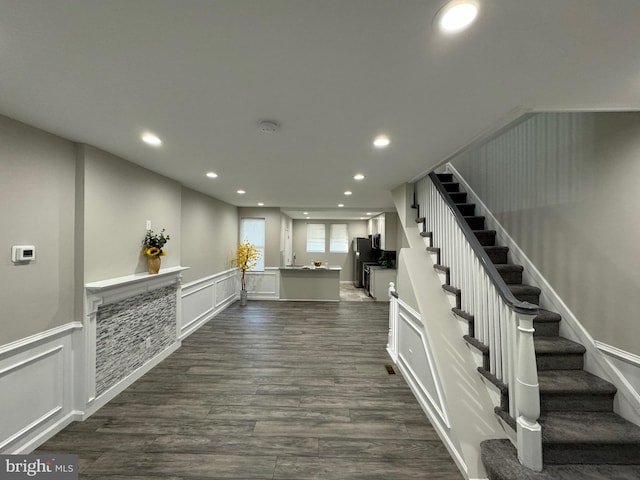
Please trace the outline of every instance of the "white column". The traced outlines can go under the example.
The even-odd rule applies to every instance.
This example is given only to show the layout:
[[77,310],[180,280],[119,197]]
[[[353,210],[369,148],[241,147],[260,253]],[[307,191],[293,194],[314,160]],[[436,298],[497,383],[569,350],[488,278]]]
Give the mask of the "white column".
[[541,427],[537,421],[540,414],[540,400],[538,379],[533,337],[534,330],[533,325],[534,315],[518,314],[518,358],[515,389],[516,403],[517,435],[518,460],[526,467],[536,471],[542,471],[542,432]]

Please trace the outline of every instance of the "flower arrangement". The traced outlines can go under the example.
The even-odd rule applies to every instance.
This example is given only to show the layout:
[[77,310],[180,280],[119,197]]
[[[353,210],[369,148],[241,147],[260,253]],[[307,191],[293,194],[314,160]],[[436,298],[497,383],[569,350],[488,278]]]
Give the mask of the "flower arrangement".
[[246,283],[245,276],[246,272],[256,266],[261,254],[259,250],[253,245],[247,241],[240,244],[237,249],[235,258],[232,260],[232,264],[242,271],[241,284],[242,290],[246,290]]
[[167,255],[163,249],[164,245],[170,240],[170,235],[164,235],[165,229],[161,229],[163,230],[158,234],[153,232],[153,230],[148,230],[146,234],[142,243],[143,250],[143,254],[149,257],[158,257]]

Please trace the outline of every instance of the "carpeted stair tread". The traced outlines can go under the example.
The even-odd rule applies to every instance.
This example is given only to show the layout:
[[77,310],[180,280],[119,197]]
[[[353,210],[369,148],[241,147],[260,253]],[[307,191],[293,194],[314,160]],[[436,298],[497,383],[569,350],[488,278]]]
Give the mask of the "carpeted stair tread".
[[540,308],[538,311],[538,314],[534,319],[535,322],[556,323],[561,321],[561,317],[558,313],[550,311]]
[[495,246],[496,236],[496,230],[474,230],[473,232],[478,240],[482,246]]
[[416,223],[424,223],[426,219],[425,217],[417,217],[415,220]]
[[458,192],[459,190],[459,183],[457,182],[441,182],[441,184],[445,190],[445,191],[450,192]]
[[537,287],[529,285],[521,284],[508,284],[507,286],[516,298],[521,301],[525,301],[537,305],[539,302],[539,297],[541,290]]
[[562,354],[562,353],[583,354],[586,352],[585,346],[562,337],[534,337],[535,351],[537,355]]
[[419,233],[421,237],[430,238],[432,237],[432,232],[424,232],[424,231]]
[[539,422],[542,427],[543,455],[545,464],[631,464],[640,465],[640,428],[612,412],[551,412],[540,415]]
[[586,350],[583,345],[561,337],[537,336],[534,335],[534,346],[536,354],[536,363],[538,371],[549,370],[581,370],[584,366],[584,353]]
[[491,261],[495,264],[507,264],[507,255],[510,248],[503,246],[484,246],[483,248],[489,257]]
[[608,382],[583,370],[543,370],[538,372],[538,377],[540,389],[541,412],[612,412],[614,397],[617,391],[616,387]]
[[463,217],[469,226],[472,230],[484,230],[485,228],[485,217],[483,216],[479,216],[475,215],[465,216],[463,214]]
[[566,444],[570,443],[593,444],[599,444],[603,443],[621,445],[638,444],[638,461],[640,465],[640,427],[626,420],[613,412],[552,412],[540,415],[539,422],[542,426],[543,443],[553,443]]
[[453,180],[453,174],[451,173],[437,173],[436,175],[438,179],[442,182],[452,182]]
[[499,264],[494,266],[498,272],[502,277],[507,284],[522,284],[522,274],[525,268],[521,265],[507,264]]
[[489,480],[629,480],[640,480],[640,466],[636,465],[545,465],[542,472],[535,472],[521,465],[517,457],[517,452],[511,441],[504,439],[494,439],[481,442],[481,455],[482,461],[486,468]]
[[467,198],[467,193],[465,192],[448,192],[450,197],[454,203],[465,203]]
[[541,392],[557,394],[575,394],[585,392],[594,395],[598,394],[613,395],[618,391],[613,384],[602,379],[583,370],[550,370],[548,371],[542,371],[538,373],[539,384]]
[[559,328],[561,317],[559,314],[542,309],[538,309],[538,314],[534,319],[534,326],[535,330],[534,335],[537,336],[557,337],[559,334]]
[[475,209],[476,205],[473,203],[456,203],[456,206],[460,212],[463,216],[471,216],[475,215]]

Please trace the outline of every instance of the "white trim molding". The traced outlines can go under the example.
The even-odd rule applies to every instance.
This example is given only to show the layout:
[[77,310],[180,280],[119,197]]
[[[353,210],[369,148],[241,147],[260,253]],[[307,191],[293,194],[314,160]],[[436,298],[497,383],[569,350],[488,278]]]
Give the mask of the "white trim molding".
[[184,339],[233,303],[238,297],[238,271],[234,269],[229,269],[184,285],[182,289],[182,311],[179,338]]
[[3,413],[3,420],[0,424],[0,454],[21,454],[28,453],[79,417],[76,410],[74,391],[74,345],[82,333],[82,324],[78,322],[69,323],[0,347],[0,409]]

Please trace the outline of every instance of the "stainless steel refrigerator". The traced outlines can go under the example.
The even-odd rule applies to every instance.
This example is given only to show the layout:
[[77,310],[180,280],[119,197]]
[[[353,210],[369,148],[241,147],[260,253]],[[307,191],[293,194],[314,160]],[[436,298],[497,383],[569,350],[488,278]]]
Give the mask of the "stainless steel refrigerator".
[[372,248],[371,238],[359,237],[353,238],[352,247],[354,254],[354,267],[353,274],[354,276],[353,283],[356,288],[363,288],[363,262],[377,262],[379,253],[379,251],[374,251]]

